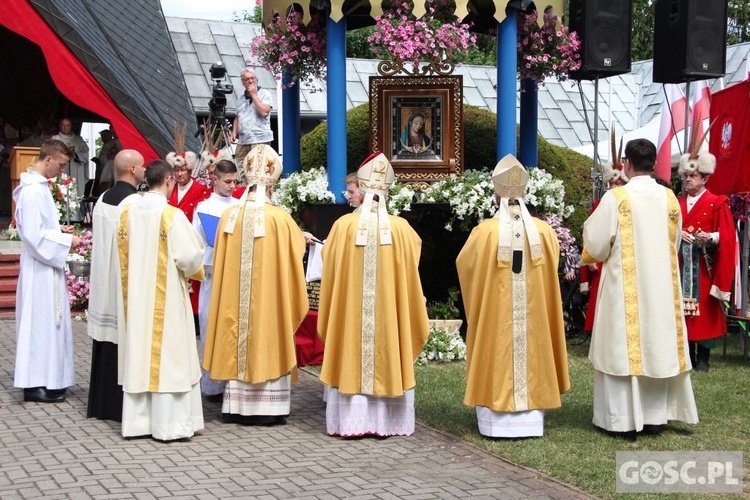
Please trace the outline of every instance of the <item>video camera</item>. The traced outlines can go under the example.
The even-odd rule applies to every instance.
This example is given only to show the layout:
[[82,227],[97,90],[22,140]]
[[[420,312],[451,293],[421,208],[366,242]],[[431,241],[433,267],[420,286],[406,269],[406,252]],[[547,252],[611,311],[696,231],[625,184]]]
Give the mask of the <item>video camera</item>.
[[233,86],[223,82],[226,78],[227,70],[222,61],[219,61],[211,65],[209,70],[211,78],[214,82],[212,86],[212,96],[209,102],[210,116],[212,122],[223,124],[225,119],[227,100],[226,95],[233,92]]

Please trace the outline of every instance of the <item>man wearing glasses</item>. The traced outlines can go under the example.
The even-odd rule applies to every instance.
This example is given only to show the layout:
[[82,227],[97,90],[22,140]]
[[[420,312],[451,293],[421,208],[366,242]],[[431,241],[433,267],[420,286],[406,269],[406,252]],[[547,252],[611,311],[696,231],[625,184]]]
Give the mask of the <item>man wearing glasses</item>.
[[250,69],[244,69],[241,75],[242,84],[245,89],[244,94],[238,98],[238,104],[231,134],[231,142],[238,142],[235,154],[235,162],[239,169],[244,169],[244,159],[252,148],[261,144],[270,144],[273,140],[273,133],[270,122],[270,113],[272,108],[270,92],[258,86],[257,77],[254,71]]

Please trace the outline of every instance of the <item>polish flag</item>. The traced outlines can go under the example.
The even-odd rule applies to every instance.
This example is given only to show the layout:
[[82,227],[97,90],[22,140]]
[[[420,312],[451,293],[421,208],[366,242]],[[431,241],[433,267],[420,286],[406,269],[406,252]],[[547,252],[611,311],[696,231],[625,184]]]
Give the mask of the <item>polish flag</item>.
[[661,116],[661,122],[658,142],[657,147],[657,158],[654,173],[656,177],[669,183],[671,178],[671,145],[674,135],[685,129],[686,105],[686,99],[678,84],[664,84],[664,91],[666,95],[662,105]]
[[[704,121],[710,118],[710,107],[711,89],[707,80],[696,81],[693,91],[691,106],[691,124],[698,124],[697,136],[695,131],[691,131],[693,137],[697,137],[699,141],[703,137],[704,131]],[[692,148],[692,143],[687,147]]]

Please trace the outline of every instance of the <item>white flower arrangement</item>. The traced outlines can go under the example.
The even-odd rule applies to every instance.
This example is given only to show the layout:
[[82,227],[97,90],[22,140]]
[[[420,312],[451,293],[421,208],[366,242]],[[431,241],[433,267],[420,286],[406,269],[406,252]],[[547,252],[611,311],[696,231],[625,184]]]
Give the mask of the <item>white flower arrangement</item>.
[[529,175],[524,202],[529,206],[533,206],[540,215],[546,214],[555,215],[563,219],[568,218],[574,211],[574,206],[565,203],[564,199],[565,193],[565,189],[562,180],[553,178],[552,174],[541,168],[530,168],[528,171]]
[[299,214],[305,205],[335,203],[335,195],[328,188],[327,172],[323,166],[306,171],[295,172],[280,180],[273,190],[272,202],[292,214]]
[[442,327],[431,326],[428,339],[416,362],[417,365],[422,366],[431,361],[440,362],[446,362],[462,360],[466,359],[466,346],[464,342],[457,331],[451,331]]
[[470,230],[476,223],[494,215],[497,209],[494,197],[494,189],[490,173],[467,169],[463,175],[435,183],[425,190],[419,201],[423,203],[446,203],[451,205],[452,215],[444,229],[451,231],[456,224],[460,230]]
[[[48,185],[56,208],[58,212],[59,221],[72,220],[77,220],[80,206],[81,198],[78,194],[76,179],[63,173],[54,178],[48,179]],[[70,210],[67,212],[70,217],[66,217],[66,210]]]
[[390,188],[388,196],[387,209],[389,214],[398,215],[402,212],[411,210],[411,203],[413,200],[415,191],[405,183],[394,182]]

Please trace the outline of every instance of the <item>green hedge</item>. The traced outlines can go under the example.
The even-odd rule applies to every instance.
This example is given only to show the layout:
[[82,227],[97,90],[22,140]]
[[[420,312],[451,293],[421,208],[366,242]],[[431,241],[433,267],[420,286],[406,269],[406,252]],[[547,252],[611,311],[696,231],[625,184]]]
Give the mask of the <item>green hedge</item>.
[[[589,172],[593,161],[585,156],[568,149],[553,145],[539,136],[538,147],[539,167],[551,172],[554,176],[563,180],[566,192],[566,202],[575,206],[575,212],[565,223],[580,242],[581,228],[590,211],[590,204],[581,206],[580,201],[590,202],[592,187]],[[464,104],[464,169],[484,170],[488,171],[494,168],[497,142],[496,114],[485,109]],[[368,136],[369,130],[369,104],[363,104],[347,111],[347,172],[354,172],[369,154]],[[327,166],[327,125],[324,121],[301,139],[301,163],[303,170],[321,166]]]

